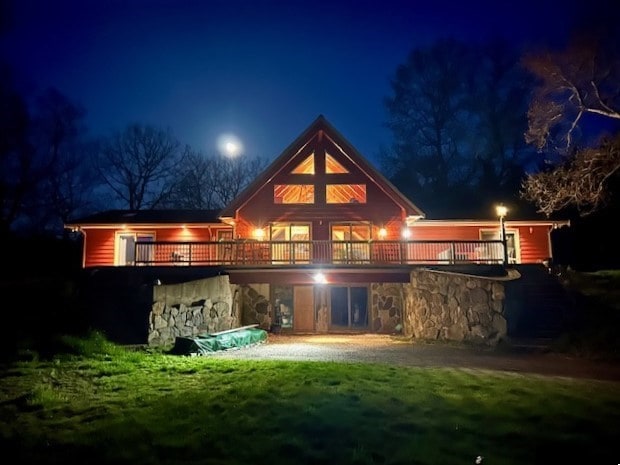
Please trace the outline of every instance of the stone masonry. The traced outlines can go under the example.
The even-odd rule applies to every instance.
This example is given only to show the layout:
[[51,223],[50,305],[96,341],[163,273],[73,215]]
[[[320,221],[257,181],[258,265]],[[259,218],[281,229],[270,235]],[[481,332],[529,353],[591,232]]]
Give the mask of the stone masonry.
[[228,276],[218,276],[212,278],[171,285],[161,285],[153,288],[153,304],[149,318],[148,341],[149,345],[166,345],[174,343],[176,337],[192,337],[202,333],[211,333],[234,328],[240,326],[241,316],[238,308],[237,286],[229,283]]
[[494,345],[507,335],[507,324],[504,312],[504,304],[505,296],[503,278],[488,278],[429,270],[412,271],[410,283],[404,285],[404,304],[403,327],[405,335],[426,340],[463,341],[487,345]]

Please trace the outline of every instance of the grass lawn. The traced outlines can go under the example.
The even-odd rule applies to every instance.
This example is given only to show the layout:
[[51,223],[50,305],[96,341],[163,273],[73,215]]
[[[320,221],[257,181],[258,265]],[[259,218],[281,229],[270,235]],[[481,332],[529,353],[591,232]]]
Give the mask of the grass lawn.
[[88,339],[66,339],[74,354],[43,361],[15,362],[2,367],[0,382],[0,438],[3,455],[14,454],[13,463],[166,464],[474,464],[480,455],[484,464],[619,463],[618,432],[620,421],[620,384],[613,383],[461,369],[409,368],[378,365],[266,361],[236,361],[197,357],[183,357],[135,351],[115,346],[96,335]]

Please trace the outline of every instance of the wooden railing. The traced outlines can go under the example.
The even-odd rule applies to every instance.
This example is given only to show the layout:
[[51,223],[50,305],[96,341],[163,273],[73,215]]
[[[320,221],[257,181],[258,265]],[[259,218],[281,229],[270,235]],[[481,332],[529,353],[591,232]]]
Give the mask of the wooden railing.
[[478,241],[455,240],[451,241],[417,240],[399,241],[267,241],[240,240],[221,242],[135,242],[135,265],[165,266],[176,265],[197,266],[220,265],[243,266],[267,266],[316,264],[347,265],[464,264],[469,263],[502,264],[504,260],[504,243],[498,240]]

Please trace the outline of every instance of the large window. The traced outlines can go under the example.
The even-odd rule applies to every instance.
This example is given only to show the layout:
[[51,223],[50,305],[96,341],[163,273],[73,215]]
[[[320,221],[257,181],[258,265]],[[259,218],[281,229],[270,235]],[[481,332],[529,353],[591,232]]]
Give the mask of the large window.
[[328,184],[326,187],[326,203],[331,204],[366,203],[366,184]]
[[272,259],[273,263],[283,263],[287,264],[294,263],[308,263],[310,260],[310,224],[305,224],[277,223],[270,226],[270,236],[272,251]]
[[285,185],[274,185],[274,203],[279,204],[314,204],[314,185],[310,184],[287,184]]
[[371,227],[369,223],[361,222],[357,223],[332,224],[331,229],[332,249],[332,254],[334,263],[358,263],[368,261],[370,256],[369,244],[368,242],[371,238]]

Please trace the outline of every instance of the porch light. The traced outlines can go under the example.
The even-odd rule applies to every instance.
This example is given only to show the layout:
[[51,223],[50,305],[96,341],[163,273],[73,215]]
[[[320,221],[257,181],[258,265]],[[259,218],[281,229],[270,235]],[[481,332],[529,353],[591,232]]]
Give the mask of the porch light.
[[504,265],[506,266],[508,263],[508,256],[506,235],[505,224],[505,218],[508,212],[508,208],[502,204],[498,204],[495,208],[500,221],[500,238],[503,244],[504,258]]
[[253,236],[258,240],[263,240],[265,235],[265,231],[261,228],[255,228],[253,232]]
[[387,235],[387,230],[384,228],[380,228],[378,232],[379,238],[384,240]]
[[327,280],[325,275],[321,272],[318,272],[314,274],[313,278],[315,283],[320,284],[327,284]]
[[411,233],[409,229],[408,228],[404,228],[402,231],[402,238],[405,239],[405,240],[410,238],[411,237]]

